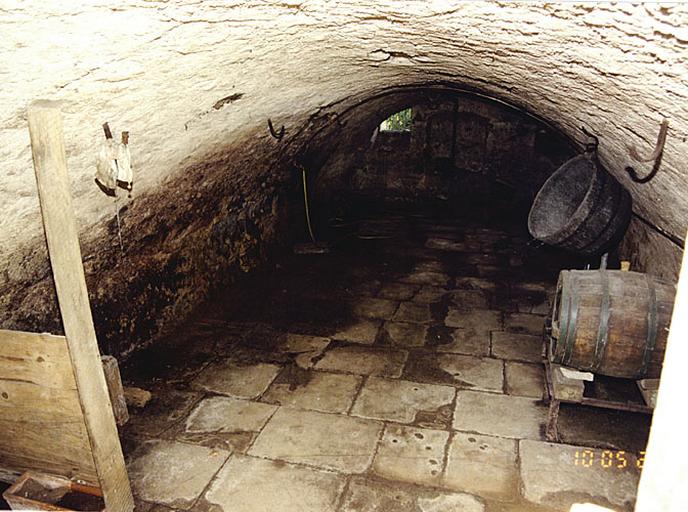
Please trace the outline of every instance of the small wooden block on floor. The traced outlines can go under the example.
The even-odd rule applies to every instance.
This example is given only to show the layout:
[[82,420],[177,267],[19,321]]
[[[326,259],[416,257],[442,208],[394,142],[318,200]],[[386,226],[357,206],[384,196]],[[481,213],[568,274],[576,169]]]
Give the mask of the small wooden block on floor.
[[567,377],[562,370],[563,367],[556,365],[551,365],[552,373],[552,385],[553,387],[554,399],[575,402],[579,402],[583,400],[584,384],[584,380],[572,379]]
[[659,385],[659,379],[643,379],[637,381],[638,388],[645,402],[650,408],[654,409],[656,405],[656,402]]

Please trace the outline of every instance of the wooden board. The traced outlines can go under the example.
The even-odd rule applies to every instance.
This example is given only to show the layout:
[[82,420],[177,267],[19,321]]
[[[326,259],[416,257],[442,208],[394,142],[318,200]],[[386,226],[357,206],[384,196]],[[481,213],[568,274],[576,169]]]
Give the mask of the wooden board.
[[5,471],[18,472],[33,469],[82,480],[92,485],[98,485],[98,478],[80,403],[65,337],[4,330],[0,330],[0,465]]
[[62,320],[82,411],[98,477],[107,509],[111,512],[131,512],[134,504],[99,352],[86,285],[78,237],[78,231],[72,204],[71,187],[67,168],[62,119],[58,103],[47,101],[37,101],[30,104],[27,114],[33,161],[44,228]]

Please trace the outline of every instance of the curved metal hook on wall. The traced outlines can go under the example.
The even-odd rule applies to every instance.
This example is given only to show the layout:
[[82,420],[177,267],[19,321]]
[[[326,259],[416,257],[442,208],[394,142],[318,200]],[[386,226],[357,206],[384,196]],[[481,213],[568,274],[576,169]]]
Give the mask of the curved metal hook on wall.
[[285,128],[283,124],[278,132],[276,132],[272,123],[271,119],[268,118],[268,126],[271,136],[273,137],[277,140],[281,140],[284,136],[285,132]]
[[637,162],[647,162],[654,161],[651,172],[643,178],[639,176],[633,167],[629,166],[625,168],[632,180],[637,183],[647,183],[656,175],[660,167],[667,135],[669,123],[668,119],[663,119],[660,128],[654,150],[651,154],[645,157],[640,156],[635,147],[628,145],[626,146],[630,157]]
[[591,141],[586,142],[585,147],[585,152],[591,154],[596,155],[598,149],[599,143],[599,138],[595,135],[590,132],[583,126],[581,126],[580,129]]

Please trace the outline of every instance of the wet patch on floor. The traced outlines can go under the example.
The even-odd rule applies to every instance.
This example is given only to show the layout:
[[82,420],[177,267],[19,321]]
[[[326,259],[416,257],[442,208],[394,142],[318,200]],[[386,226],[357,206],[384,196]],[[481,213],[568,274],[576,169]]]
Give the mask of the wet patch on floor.
[[503,362],[497,359],[478,357],[468,355],[444,353],[415,353],[410,357],[404,373],[404,378],[413,381],[437,384],[446,384],[463,388],[499,392],[503,390]]
[[362,417],[404,423],[416,423],[419,417],[429,422],[432,421],[444,428],[448,427],[451,417],[451,413],[447,413],[447,407],[451,408],[454,401],[455,391],[450,387],[400,380],[370,377],[366,381],[358,395],[350,414]]
[[[268,390],[262,397],[263,402],[284,406],[333,413],[344,413],[349,410],[362,382],[362,376],[329,373],[317,371],[308,371],[298,370],[295,379],[290,373],[288,366],[283,373],[273,382]],[[289,372],[290,376],[283,376],[285,372]]]
[[143,409],[129,408],[130,420],[122,429],[122,436],[134,436],[153,437],[158,436],[173,426],[188,414],[192,409],[203,397],[202,393],[191,391],[182,391],[170,389],[155,391],[151,400]]
[[[387,479],[423,485],[436,486],[442,477],[442,468],[444,464],[445,446],[450,435],[446,431],[394,425],[388,425],[385,431],[373,463],[372,472],[377,475]],[[409,460],[413,460],[414,464],[409,464]]]

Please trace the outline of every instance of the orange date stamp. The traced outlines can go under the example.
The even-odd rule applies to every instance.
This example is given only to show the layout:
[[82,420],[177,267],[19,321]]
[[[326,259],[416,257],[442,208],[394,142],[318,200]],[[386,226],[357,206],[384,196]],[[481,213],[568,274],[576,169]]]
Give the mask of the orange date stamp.
[[588,449],[581,449],[574,452],[573,462],[575,466],[586,467],[598,466],[610,469],[621,469],[635,467],[642,470],[644,463],[645,451],[640,451],[638,455],[629,454],[625,451],[615,450],[607,450],[599,451]]

